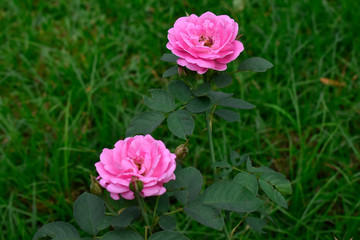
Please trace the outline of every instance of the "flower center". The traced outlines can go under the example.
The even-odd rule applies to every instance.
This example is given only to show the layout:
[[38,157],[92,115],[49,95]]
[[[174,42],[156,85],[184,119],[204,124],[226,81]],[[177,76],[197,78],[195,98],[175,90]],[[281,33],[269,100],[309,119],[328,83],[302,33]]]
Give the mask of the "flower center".
[[143,159],[134,159],[133,161],[136,166],[138,169],[138,171],[140,171],[143,163]]
[[211,36],[207,37],[202,36],[199,38],[199,42],[204,42],[204,46],[211,47],[214,43],[214,42]]

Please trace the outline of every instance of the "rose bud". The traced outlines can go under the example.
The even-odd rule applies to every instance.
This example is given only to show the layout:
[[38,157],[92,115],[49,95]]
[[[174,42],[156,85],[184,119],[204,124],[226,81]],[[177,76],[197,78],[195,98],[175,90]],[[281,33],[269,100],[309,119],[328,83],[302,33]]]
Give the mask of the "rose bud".
[[182,68],[184,67],[179,66],[178,69],[178,73],[180,77],[185,76],[186,76],[186,71]]
[[103,192],[103,190],[98,182],[94,176],[90,176],[91,179],[90,190],[91,193],[97,195],[101,195]]
[[138,179],[135,178],[130,182],[129,186],[130,190],[135,193],[136,192],[141,192],[143,189],[144,185],[142,181]]
[[176,160],[180,160],[184,159],[187,155],[189,151],[187,144],[188,145],[187,143],[183,143],[185,144],[180,144],[175,150]]

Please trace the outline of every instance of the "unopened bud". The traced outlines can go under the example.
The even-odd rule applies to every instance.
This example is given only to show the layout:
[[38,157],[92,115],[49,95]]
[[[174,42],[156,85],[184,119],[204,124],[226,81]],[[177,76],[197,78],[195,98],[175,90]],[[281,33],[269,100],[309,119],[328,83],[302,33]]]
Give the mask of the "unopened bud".
[[185,76],[186,76],[186,72],[183,67],[179,66],[178,69],[178,73],[180,77]]
[[175,150],[176,160],[181,160],[185,158],[189,151],[188,147],[186,146],[189,144],[185,143],[184,144],[180,144]]
[[103,189],[99,183],[94,176],[90,176],[91,179],[90,190],[91,193],[97,195],[101,195],[103,193]]
[[144,186],[142,181],[140,179],[134,178],[133,178],[129,185],[129,188],[132,192],[136,193],[134,192],[140,192],[142,191]]

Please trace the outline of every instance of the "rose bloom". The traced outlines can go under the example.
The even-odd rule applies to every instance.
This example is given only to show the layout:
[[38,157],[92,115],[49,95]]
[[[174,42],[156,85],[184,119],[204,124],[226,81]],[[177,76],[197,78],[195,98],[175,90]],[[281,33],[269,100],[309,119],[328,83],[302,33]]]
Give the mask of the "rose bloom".
[[174,54],[180,58],[176,61],[180,66],[184,66],[193,71],[197,71],[198,74],[203,74],[209,69],[223,71],[227,69],[227,64],[237,58],[244,48],[242,43],[236,39],[238,32],[238,24],[227,15],[221,15],[217,16],[210,12],[206,12],[199,17],[193,14],[188,17],[180,17],[175,23],[173,28],[169,29],[168,34],[168,39],[169,41],[166,46]]
[[100,156],[100,161],[95,164],[99,177],[98,177],[100,185],[105,188],[110,192],[111,197],[116,200],[120,199],[119,194],[124,198],[129,200],[134,199],[134,193],[130,190],[129,185],[135,180],[139,180],[143,182],[143,188],[140,194],[143,197],[159,195],[164,194],[166,190],[163,186],[163,184],[175,179],[174,171],[176,167],[175,154],[171,153],[165,146],[163,142],[159,140],[155,140],[152,136],[148,135],[144,136],[139,135],[118,141],[113,149],[104,148]]

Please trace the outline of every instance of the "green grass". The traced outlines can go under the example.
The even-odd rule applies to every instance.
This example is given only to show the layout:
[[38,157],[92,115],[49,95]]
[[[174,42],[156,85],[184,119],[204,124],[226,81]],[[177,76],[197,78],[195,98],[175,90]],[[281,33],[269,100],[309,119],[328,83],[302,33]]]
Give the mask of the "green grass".
[[[217,159],[225,159],[232,148],[242,153],[249,152],[256,165],[268,165],[286,175],[293,183],[294,192],[289,198],[289,210],[272,206],[276,224],[269,222],[265,235],[258,235],[243,227],[237,239],[335,239],[357,239],[360,235],[360,106],[360,44],[360,28],[359,1],[246,1],[243,11],[234,3],[242,1],[112,1],[108,0],[96,1],[22,1],[14,0],[0,2],[0,190],[0,239],[30,239],[42,224],[57,220],[70,221],[72,217],[72,202],[81,192],[89,190],[89,174],[95,175],[94,163],[98,161],[102,148],[110,147],[119,139],[124,138],[126,126],[135,114],[145,109],[141,97],[148,89],[165,87],[169,79],[161,79],[162,72],[170,65],[159,60],[162,54],[166,53],[167,31],[178,17],[184,16],[185,12],[199,14],[208,10],[218,14],[226,14],[238,21],[245,49],[237,61],[229,66],[232,70],[239,61],[251,56],[261,56],[271,61],[275,67],[266,73],[237,73],[233,84],[225,90],[256,105],[256,110],[241,112],[241,121],[237,123],[213,122]],[[196,133],[190,140],[190,154],[184,163],[202,169],[206,180],[211,181],[209,155],[203,119],[198,119]],[[178,229],[182,229],[191,239],[203,238],[205,228],[178,213]],[[154,137],[163,139],[172,151],[181,141],[175,138],[163,127],[154,132]],[[319,80],[322,76],[346,83],[344,88],[323,85]],[[224,239],[222,233],[206,230],[205,239]],[[235,215],[231,223],[233,227],[237,224]]]

